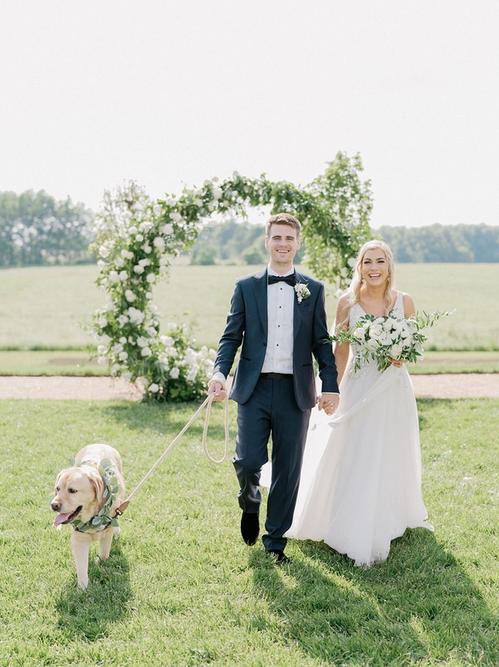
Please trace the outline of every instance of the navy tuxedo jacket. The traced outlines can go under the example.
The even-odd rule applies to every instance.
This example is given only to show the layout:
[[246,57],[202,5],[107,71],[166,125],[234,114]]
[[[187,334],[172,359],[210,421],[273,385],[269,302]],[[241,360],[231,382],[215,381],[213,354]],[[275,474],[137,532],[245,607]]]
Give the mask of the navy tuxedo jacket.
[[[229,397],[242,405],[248,401],[258,381],[265,358],[268,332],[267,315],[267,269],[257,274],[240,279],[236,284],[225,330],[220,340],[215,365],[214,372],[220,372],[227,378],[233,364],[238,349],[242,343],[241,354]],[[315,383],[312,360],[313,354],[318,363],[323,392],[338,392],[336,367],[327,329],[325,309],[324,285],[309,277],[296,272],[297,282],[306,284],[311,295],[299,303],[295,295],[294,300],[293,325],[293,380],[296,403],[302,411],[312,408],[316,402]]]

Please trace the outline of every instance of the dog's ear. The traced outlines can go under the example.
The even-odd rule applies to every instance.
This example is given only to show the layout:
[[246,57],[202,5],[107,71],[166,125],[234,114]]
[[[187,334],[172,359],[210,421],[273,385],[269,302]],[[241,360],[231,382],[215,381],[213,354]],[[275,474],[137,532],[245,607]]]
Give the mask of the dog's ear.
[[65,468],[58,473],[54,483],[54,489],[56,489],[56,487],[60,485],[60,481],[65,471]]
[[103,500],[104,487],[104,483],[100,474],[96,471],[88,471],[88,476],[94,490],[95,495],[97,503],[101,504]]

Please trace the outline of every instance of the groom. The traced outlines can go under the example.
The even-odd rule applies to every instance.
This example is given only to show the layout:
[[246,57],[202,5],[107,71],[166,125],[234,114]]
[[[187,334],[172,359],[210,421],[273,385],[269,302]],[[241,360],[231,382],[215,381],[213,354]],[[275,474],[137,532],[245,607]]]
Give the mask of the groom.
[[[242,510],[241,535],[249,546],[256,542],[259,532],[259,508],[261,500],[259,485],[261,468],[268,459],[267,442],[272,434],[272,482],[269,491],[265,534],[262,539],[266,550],[280,564],[289,560],[284,553],[286,539],[282,536],[291,526],[298,490],[303,453],[311,409],[316,404],[330,416],[337,408],[339,400],[336,367],[328,334],[324,304],[324,288],[322,284],[296,272],[292,262],[300,245],[300,223],[293,215],[282,213],[271,217],[267,223],[265,245],[269,253],[269,265],[264,271],[239,280],[236,284],[225,330],[220,340],[213,376],[210,381],[208,391],[217,400],[225,399],[225,383],[238,349],[242,342],[241,354],[230,395],[238,404],[236,451],[233,462],[240,485],[239,504]],[[312,355],[317,359],[323,394],[316,400]]]

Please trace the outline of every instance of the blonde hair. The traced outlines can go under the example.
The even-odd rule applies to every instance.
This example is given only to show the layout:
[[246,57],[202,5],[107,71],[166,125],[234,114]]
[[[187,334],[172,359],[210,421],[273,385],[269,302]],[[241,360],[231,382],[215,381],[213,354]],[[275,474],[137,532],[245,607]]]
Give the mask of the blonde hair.
[[[360,302],[360,295],[362,284],[362,278],[361,269],[366,251],[378,249],[382,250],[388,263],[388,274],[383,297],[386,312],[388,312],[392,304],[392,290],[394,287],[394,263],[393,254],[389,246],[383,240],[370,240],[361,247],[356,258],[351,283],[345,295],[348,295],[349,307],[348,312],[350,312],[351,307],[355,304]],[[348,317],[337,326],[340,328],[348,327]]]
[[392,303],[392,289],[394,286],[394,263],[393,254],[389,246],[383,240],[371,240],[363,244],[360,249],[356,259],[351,283],[348,292],[350,296],[350,303],[353,305],[360,302],[360,292],[362,284],[362,278],[361,269],[365,254],[370,250],[379,249],[383,251],[388,264],[388,275],[383,296],[387,311]]

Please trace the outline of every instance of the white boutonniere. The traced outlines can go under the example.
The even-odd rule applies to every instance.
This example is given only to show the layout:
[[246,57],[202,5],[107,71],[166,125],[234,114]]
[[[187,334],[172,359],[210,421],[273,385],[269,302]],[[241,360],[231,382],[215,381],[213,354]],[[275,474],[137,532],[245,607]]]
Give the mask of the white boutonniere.
[[303,283],[297,283],[294,287],[295,292],[296,292],[298,303],[300,303],[305,299],[307,299],[310,295],[311,294],[307,286],[307,284]]

